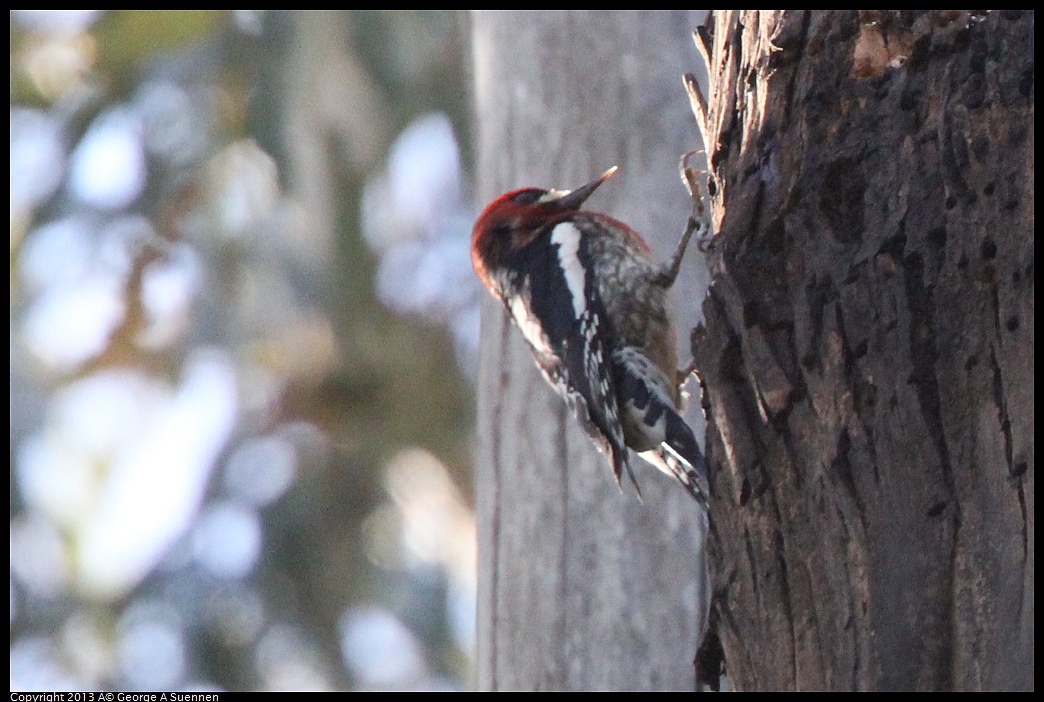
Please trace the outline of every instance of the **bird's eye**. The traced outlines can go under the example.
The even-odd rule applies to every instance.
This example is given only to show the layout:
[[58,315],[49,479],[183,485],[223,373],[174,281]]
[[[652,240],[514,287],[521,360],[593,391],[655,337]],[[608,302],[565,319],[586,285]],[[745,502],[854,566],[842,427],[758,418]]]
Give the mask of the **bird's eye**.
[[497,237],[506,237],[510,235],[511,231],[511,227],[509,223],[502,221],[493,225],[491,229],[493,235]]
[[526,189],[518,192],[510,198],[518,204],[531,204],[537,202],[544,193],[545,192],[537,189]]

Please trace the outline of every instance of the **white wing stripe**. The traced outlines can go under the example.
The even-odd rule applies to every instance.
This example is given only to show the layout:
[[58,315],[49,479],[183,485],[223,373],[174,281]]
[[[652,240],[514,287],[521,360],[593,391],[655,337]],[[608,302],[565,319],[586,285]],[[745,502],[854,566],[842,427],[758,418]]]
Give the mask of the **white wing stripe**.
[[550,241],[558,247],[559,263],[564,275],[571,295],[574,312],[577,320],[581,317],[586,309],[585,280],[585,271],[578,258],[578,251],[582,234],[572,222],[562,222],[554,227]]

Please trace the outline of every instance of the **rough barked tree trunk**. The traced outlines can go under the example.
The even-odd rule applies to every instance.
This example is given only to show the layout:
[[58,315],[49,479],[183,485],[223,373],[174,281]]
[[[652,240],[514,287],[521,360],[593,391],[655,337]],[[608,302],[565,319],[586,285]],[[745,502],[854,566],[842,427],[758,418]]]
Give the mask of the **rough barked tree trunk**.
[[710,621],[722,640],[729,675],[738,689],[1032,689],[1034,637],[1033,250],[1033,12],[866,12],[715,13],[707,44],[712,88],[706,128],[716,187],[714,204],[720,232],[711,263],[714,280],[694,349],[709,395],[713,501],[709,548],[715,597]]
[[[479,687],[483,689],[693,689],[693,660],[704,618],[703,529],[697,505],[681,487],[652,469],[640,471],[644,505],[628,485],[622,494],[612,480],[610,468],[539,374],[521,336],[490,297],[484,306],[478,417],[477,501],[479,513]],[[680,78],[695,56],[689,33],[699,18],[692,13],[482,12],[472,15],[478,127],[478,196],[484,203],[505,190],[525,186],[574,188],[616,164],[622,168],[587,204],[630,223],[663,258],[673,251],[688,216],[689,201],[676,172],[679,156],[699,143]],[[688,315],[681,325],[683,359],[688,357],[686,333],[698,311],[697,271],[706,269],[693,248],[676,289]]]

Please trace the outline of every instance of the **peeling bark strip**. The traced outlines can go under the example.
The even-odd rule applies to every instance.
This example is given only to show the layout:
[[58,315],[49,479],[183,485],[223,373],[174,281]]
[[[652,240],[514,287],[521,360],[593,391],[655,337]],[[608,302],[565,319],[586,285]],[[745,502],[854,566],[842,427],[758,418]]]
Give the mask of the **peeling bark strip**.
[[729,675],[737,689],[1033,689],[1033,670],[1033,293],[1034,14],[1020,11],[965,12],[734,12],[716,12],[696,44],[704,48],[712,85],[701,120],[708,137],[717,230],[711,293],[704,305],[707,326],[694,334],[693,349],[711,403],[707,441],[712,478],[710,553],[716,623]]

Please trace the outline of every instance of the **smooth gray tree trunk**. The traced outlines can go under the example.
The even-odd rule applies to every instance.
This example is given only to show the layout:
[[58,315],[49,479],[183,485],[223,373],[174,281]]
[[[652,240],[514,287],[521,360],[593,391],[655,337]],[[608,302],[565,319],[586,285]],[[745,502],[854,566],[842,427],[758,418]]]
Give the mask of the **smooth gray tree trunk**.
[[[479,525],[479,688],[484,689],[566,690],[573,689],[641,690],[694,689],[693,662],[704,620],[703,522],[696,504],[681,487],[651,468],[639,473],[645,501],[641,504],[629,486],[620,494],[608,465],[538,373],[521,336],[491,297],[484,306],[478,414],[477,498]],[[479,12],[472,15],[477,122],[478,196],[484,203],[507,189],[528,186],[574,188],[617,164],[621,170],[594,195],[587,205],[630,223],[663,258],[673,251],[690,208],[676,169],[680,154],[700,146],[681,80],[696,59],[690,34],[700,18],[688,12]],[[702,258],[693,248],[675,290],[680,314],[679,334],[683,343],[695,322],[706,274]],[[682,363],[689,357],[687,343],[682,344]],[[693,422],[699,419],[698,401],[694,401]]]

